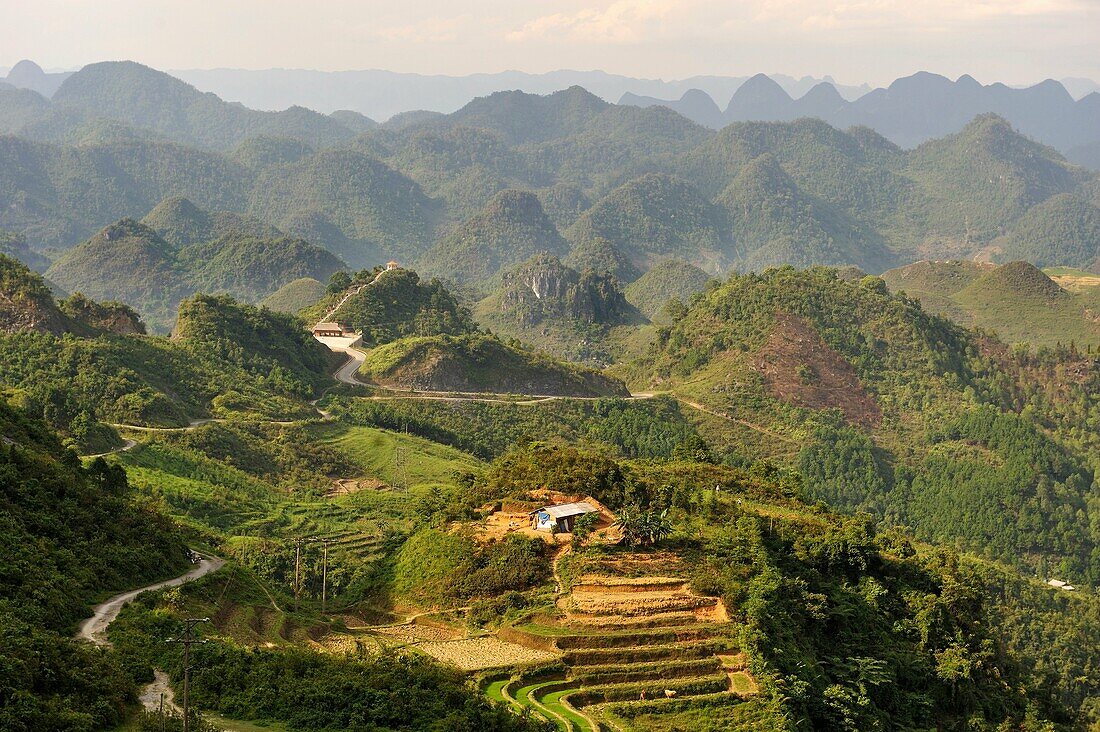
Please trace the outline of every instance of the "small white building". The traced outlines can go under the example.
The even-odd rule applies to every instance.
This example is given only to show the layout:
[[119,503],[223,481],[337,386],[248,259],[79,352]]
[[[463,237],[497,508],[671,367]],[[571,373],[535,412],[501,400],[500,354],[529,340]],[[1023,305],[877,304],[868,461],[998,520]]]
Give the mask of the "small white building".
[[572,531],[576,521],[579,517],[589,513],[598,513],[598,509],[587,502],[575,502],[573,503],[561,504],[546,506],[531,512],[532,524],[535,530],[552,532],[567,533]]
[[1048,579],[1047,584],[1052,587],[1066,591],[1074,591],[1077,589],[1075,587],[1067,583],[1067,582],[1055,579]]

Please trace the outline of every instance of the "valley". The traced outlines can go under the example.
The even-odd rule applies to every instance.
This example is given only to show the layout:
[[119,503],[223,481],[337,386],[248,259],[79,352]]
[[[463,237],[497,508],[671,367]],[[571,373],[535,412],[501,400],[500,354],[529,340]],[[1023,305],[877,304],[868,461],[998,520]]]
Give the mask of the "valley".
[[[226,101],[143,64],[100,62],[57,76],[23,65],[0,89],[0,590],[0,729],[21,732],[257,731],[764,732],[850,731],[1095,732],[1100,714],[1100,176],[1079,163],[1096,94],[1066,103],[1048,83],[1024,89],[915,76],[851,102],[819,85],[796,101],[767,76],[745,78],[725,112],[693,93],[668,106],[640,96],[613,103],[579,85],[542,94],[500,90],[441,113],[411,112],[381,124],[353,111],[262,111]],[[921,88],[949,121],[898,120]],[[1046,91],[1042,111],[1063,126],[1018,110]]]

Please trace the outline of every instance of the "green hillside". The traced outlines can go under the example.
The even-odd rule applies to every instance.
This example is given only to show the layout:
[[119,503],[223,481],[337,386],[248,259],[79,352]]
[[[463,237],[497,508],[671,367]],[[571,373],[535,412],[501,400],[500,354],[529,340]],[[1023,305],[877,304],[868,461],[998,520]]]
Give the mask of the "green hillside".
[[921,145],[910,155],[909,170],[918,181],[929,206],[925,225],[929,235],[941,234],[988,242],[1033,206],[1053,196],[1070,191],[1091,176],[1082,169],[1071,166],[1056,152],[1016,133],[1006,121],[995,115],[982,115],[957,134]]
[[404,172],[421,185],[427,194],[443,201],[450,219],[459,221],[467,219],[485,206],[494,195],[505,188],[524,187],[530,178],[523,157],[492,132],[479,128],[457,126],[440,129],[428,126],[410,130],[407,136],[394,144],[395,151],[386,158],[390,165]]
[[421,267],[426,273],[465,284],[486,285],[498,277],[502,271],[520,264],[536,254],[545,253],[562,257],[568,250],[568,246],[542,208],[538,198],[532,193],[515,190],[507,190],[499,193],[479,212],[440,238],[434,247],[421,258]]
[[23,235],[14,232],[0,231],[0,254],[18,259],[31,268],[42,271],[49,267],[49,259],[30,249]]
[[1096,269],[1100,264],[1100,208],[1073,194],[1066,193],[1054,196],[1028,210],[999,245],[1005,258],[1026,260],[1042,268],[1050,266],[1065,266]]
[[499,334],[518,339],[567,360],[595,365],[605,365],[613,360],[611,353],[616,335],[644,323],[646,319],[626,299],[618,283],[610,273],[590,270],[579,272],[563,264],[557,257],[545,253],[536,255],[523,264],[504,273],[500,288],[477,304],[472,312],[479,325]]
[[360,370],[362,376],[383,386],[416,391],[514,393],[518,394],[592,397],[601,396],[624,396],[629,394],[623,384],[594,370],[561,362],[544,355],[505,344],[493,336],[479,334],[464,336],[410,337],[376,348],[370,352]]
[[[1080,577],[1096,577],[1095,550],[1099,538],[1087,520],[1096,442],[1079,440],[1071,417],[1095,377],[1095,362],[1074,351],[1048,352],[1035,360],[924,312],[917,301],[892,296],[878,277],[846,283],[826,268],[801,272],[786,268],[733,278],[695,302],[658,340],[653,352],[627,372],[634,389],[662,387],[701,405],[709,436],[748,456],[767,455],[798,466],[816,496],[836,506],[876,513],[931,540],[959,543],[996,560],[1019,566],[1046,566]],[[1059,394],[1038,408],[1020,411],[1032,394],[1052,387],[1063,383]],[[1040,378],[1041,364],[1082,374],[1067,383],[1053,375]]]
[[813,264],[854,265],[866,271],[879,272],[893,259],[880,237],[841,211],[802,192],[773,156],[765,154],[747,163],[717,200],[728,212],[732,237],[737,249],[740,269],[755,270],[786,264],[803,267]]
[[357,242],[370,242],[381,248],[382,256],[409,258],[427,249],[432,239],[432,228],[437,206],[414,181],[380,161],[354,150],[334,150],[320,152],[292,163],[267,169],[257,176],[247,208],[250,214],[282,226],[293,217],[312,212],[324,214],[352,243],[340,249],[337,242],[318,241],[353,266],[371,266],[378,263],[376,252]]
[[164,330],[173,321],[175,307],[187,294],[186,276],[177,261],[175,250],[152,229],[131,219],[124,219],[105,228],[84,243],[72,249],[52,264],[46,274],[47,278],[69,291],[82,293],[96,300],[118,300],[138,308],[149,321]]
[[1062,289],[1046,274],[1026,262],[1015,262],[999,266],[985,263],[948,261],[944,262],[919,262],[884,273],[883,278],[892,290],[919,299],[925,309],[942,315],[962,324],[994,332],[1006,343],[1025,343],[1035,346],[1051,346],[1073,343],[1086,350],[1100,347],[1100,326],[1091,315],[1100,301],[1100,293],[1087,286],[1073,292]]
[[308,277],[303,277],[286,284],[262,300],[259,304],[272,310],[284,313],[295,314],[321,301],[327,294],[327,287],[318,280]]
[[[983,115],[957,134],[906,152],[864,127],[843,132],[816,120],[735,123],[717,133],[694,124],[667,108],[610,105],[577,87],[543,97],[517,92],[495,94],[419,124],[372,127],[356,139],[321,140],[336,120],[295,110],[279,113],[253,112],[198,93],[176,80],[164,81],[145,68],[108,64],[89,67],[80,87],[137,85],[123,96],[164,97],[161,109],[132,98],[133,121],[90,124],[74,106],[55,105],[29,138],[3,137],[0,145],[0,227],[23,235],[30,251],[71,246],[122,217],[139,218],[164,199],[185,197],[203,210],[226,212],[218,227],[275,227],[330,250],[357,268],[392,260],[450,267],[460,277],[477,283],[545,248],[579,269],[606,269],[627,283],[664,257],[679,257],[716,272],[784,264],[852,264],[872,273],[918,258],[963,258],[1005,250],[1007,256],[1035,259],[1046,249],[1081,251],[1088,245],[1088,211],[1062,208],[1025,217],[1030,208],[1065,193],[1091,201],[1096,175],[1070,165],[1055,152],[1032,142],[995,116]],[[232,144],[166,141],[149,130],[183,126],[197,134],[206,125],[215,139],[227,131],[223,118],[210,119],[208,107],[240,120]],[[563,248],[536,214],[500,212],[499,201],[517,191],[537,193],[552,227],[568,235],[571,246]],[[518,241],[518,255],[497,264],[503,236]],[[1009,238],[1019,222],[1037,250]],[[165,226],[161,237],[175,244]]]
[[263,134],[298,138],[320,145],[332,145],[352,138],[354,133],[331,117],[298,107],[279,112],[260,112],[226,102],[209,93],[204,94],[187,84],[167,74],[133,62],[105,62],[87,65],[64,81],[52,99],[53,107],[58,113],[77,112],[88,118],[110,118],[138,128],[149,129],[168,139],[185,144],[216,149],[229,149],[248,137]]
[[0,691],[7,702],[0,707],[0,727],[19,732],[44,729],[110,728],[124,720],[137,688],[123,658],[70,639],[75,623],[87,615],[92,602],[106,594],[181,573],[188,564],[180,535],[168,519],[137,500],[124,472],[97,460],[85,469],[45,425],[0,401],[0,429],[5,441],[0,453],[0,516],[5,571],[0,587],[0,654],[7,664]]
[[731,259],[731,249],[723,212],[708,201],[686,181],[664,175],[650,174],[619,187],[597,202],[581,216],[569,232],[570,239],[578,245],[587,241],[605,239],[629,257],[642,271],[663,257],[678,257],[692,261],[707,263],[707,269],[718,270],[727,268]]
[[340,309],[336,316],[340,323],[363,334],[363,342],[369,345],[385,343],[410,335],[458,335],[474,331],[475,327],[468,310],[436,278],[424,283],[415,271],[402,268],[387,271],[363,270],[351,276],[338,274],[328,289],[328,296],[302,312],[302,318],[315,323],[341,301],[351,288],[358,290]]
[[[156,141],[140,140],[113,140],[74,147],[38,143],[15,137],[0,137],[0,190],[4,190],[4,204],[0,217],[0,227],[22,233],[32,248],[48,246],[68,247],[89,237],[104,226],[123,217],[139,217],[170,196],[183,196],[208,210],[241,211],[245,206],[248,173],[242,166],[217,154]],[[112,186],[101,185],[103,180],[113,180]]]
[[[97,452],[122,444],[116,432],[102,423],[180,427],[195,419],[249,414],[282,419],[308,418],[316,413],[306,402],[328,378],[331,354],[288,316],[239,304],[226,297],[197,296],[183,302],[174,339],[142,336],[141,324],[124,306],[90,302],[78,295],[58,304],[39,300],[35,308],[44,308],[56,329],[37,328],[23,319],[0,337],[0,387],[22,410],[44,420],[84,452]],[[40,276],[23,270],[21,279],[8,278],[3,290],[12,300],[19,287],[44,290]]]
[[628,301],[649,318],[653,319],[661,315],[670,300],[676,300],[682,303],[688,302],[692,295],[702,291],[710,278],[707,273],[697,267],[675,259],[660,262],[627,287],[624,292]]
[[274,226],[231,212],[206,212],[184,197],[172,197],[159,202],[140,222],[155,231],[167,242],[177,248],[221,238],[233,234],[262,238],[277,238],[283,234]]
[[7,333],[29,330],[59,334],[71,328],[71,324],[60,310],[48,286],[42,277],[30,271],[24,263],[5,254],[0,254],[0,293],[4,294],[0,302],[0,331]]
[[97,300],[117,300],[137,308],[152,326],[163,332],[171,329],[180,300],[196,292],[226,293],[245,301],[255,302],[301,276],[325,279],[344,266],[342,261],[327,251],[299,239],[290,239],[273,229],[233,214],[208,214],[183,199],[173,199],[158,206],[141,224],[127,218],[106,228],[86,242],[68,251],[48,271],[48,277],[69,291],[80,292]]

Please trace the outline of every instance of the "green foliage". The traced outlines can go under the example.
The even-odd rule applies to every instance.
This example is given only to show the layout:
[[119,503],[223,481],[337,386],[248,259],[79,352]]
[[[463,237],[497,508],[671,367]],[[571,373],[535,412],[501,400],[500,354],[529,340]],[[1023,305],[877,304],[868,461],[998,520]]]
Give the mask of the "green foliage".
[[[191,675],[192,703],[237,719],[261,721],[276,720],[295,730],[359,729],[386,732],[402,730],[490,730],[494,732],[523,732],[540,729],[476,693],[459,671],[442,667],[422,654],[384,654],[376,656],[340,656],[299,649],[243,648],[221,640],[194,648],[191,659],[198,672]],[[162,642],[163,636],[180,632],[180,617],[138,604],[127,609],[112,632],[115,642],[126,651],[168,670],[175,681],[183,677],[179,653]]]
[[476,402],[423,402],[340,399],[329,402],[325,407],[345,421],[400,431],[405,430],[432,440],[453,446],[487,460],[500,456],[513,445],[538,440],[559,440],[603,443],[629,458],[668,458],[675,448],[695,434],[673,399],[665,398],[631,401],[604,399],[589,401],[557,400],[534,405]]
[[674,531],[672,523],[668,515],[668,509],[660,510],[641,510],[635,507],[623,506],[619,511],[615,524],[621,534],[623,543],[628,547],[655,547]]
[[603,238],[637,260],[673,256],[695,261],[707,261],[719,266],[727,265],[731,247],[723,212],[708,201],[687,182],[667,175],[648,174],[616,189],[583,214],[570,231],[570,239],[577,243]]
[[735,513],[726,524],[711,531],[705,547],[718,555],[706,560],[718,575],[727,604],[736,599],[744,625],[740,642],[751,658],[753,675],[804,729],[962,729],[991,730],[1007,728],[1038,730],[1050,728],[1035,721],[1046,715],[1023,691],[1026,675],[1015,659],[999,647],[989,628],[990,610],[980,578],[961,565],[957,557],[945,552],[918,554],[887,536],[879,536],[867,517],[770,520]]
[[324,298],[327,292],[326,286],[321,282],[311,277],[303,277],[287,283],[261,301],[259,305],[278,312],[295,314],[315,304]]
[[628,392],[622,383],[591,368],[559,361],[544,353],[532,352],[502,342],[494,336],[486,334],[456,336],[440,336],[402,339],[374,349],[360,368],[360,372],[381,384],[405,389],[450,392],[479,392],[582,397],[627,396]]
[[493,197],[481,211],[440,239],[437,243],[421,260],[421,266],[425,272],[459,282],[481,286],[495,280],[503,270],[517,266],[536,254],[544,252],[557,256],[566,255],[568,246],[543,210],[538,198],[532,193],[516,190],[504,190]]
[[709,278],[708,274],[697,267],[675,259],[670,259],[657,264],[625,289],[625,295],[628,301],[651,319],[657,318],[671,300],[685,302],[695,294],[703,290]]
[[105,448],[118,442],[113,436],[95,432],[95,422],[164,426],[184,426],[193,418],[242,412],[257,413],[276,418],[302,418],[316,414],[305,402],[327,378],[329,353],[290,317],[241,305],[225,297],[199,296],[182,304],[180,329],[175,340],[137,336],[98,335],[95,339],[27,332],[0,335],[0,383],[14,392],[13,398],[25,409],[76,440],[84,448]]
[[404,268],[373,274],[360,273],[329,300],[333,306],[343,297],[343,290],[364,280],[371,283],[346,302],[338,314],[339,322],[363,333],[364,344],[371,345],[385,344],[406,336],[457,335],[474,332],[476,328],[468,310],[460,305],[454,295],[446,289],[437,278],[423,283],[416,272]]
[[740,268],[754,270],[785,264],[803,267],[815,264],[854,265],[869,271],[881,271],[892,259],[881,238],[840,210],[803,192],[771,154],[765,154],[745,165],[734,180],[716,199],[726,210],[731,221],[733,239],[737,243]]
[[[261,227],[249,226],[238,228],[235,224],[195,223],[194,228],[167,215],[154,210],[147,219],[159,221],[163,231],[172,233],[174,241],[189,242],[181,248],[171,245],[147,224],[125,219],[108,227],[89,240],[67,252],[48,271],[50,276],[69,290],[97,299],[119,300],[139,309],[162,331],[171,328],[180,300],[196,292],[227,293],[242,300],[255,301],[293,280],[305,276],[325,279],[342,266],[342,262],[330,253],[302,240],[290,239],[277,232],[265,235]],[[191,238],[207,234],[214,238],[196,240]]]
[[1100,209],[1081,197],[1068,193],[1053,196],[1029,209],[1006,237],[1003,248],[1007,257],[1026,260],[1040,267],[1054,266],[1087,267],[1094,266],[1100,254]]
[[[1049,276],[1029,263],[1018,261],[999,266],[972,262],[921,262],[884,273],[884,277],[892,290],[919,298],[924,308],[950,318],[961,324],[993,331],[1006,342],[1046,346],[1075,342],[1084,346],[1100,345],[1100,327],[1091,316],[1097,300],[1095,287],[1076,292],[1062,290]],[[1064,273],[1072,277],[1091,276],[1085,272],[1070,270]]]
[[409,538],[397,554],[394,566],[393,592],[398,597],[423,604],[446,605],[474,598],[494,597],[505,593],[525,590],[540,584],[550,577],[550,550],[544,541],[516,536],[480,547],[469,538],[432,529],[425,529]]
[[[795,271],[787,268],[733,278],[697,301],[642,364],[652,369],[650,378],[684,380],[678,389],[718,410],[731,411],[770,432],[778,429],[798,436],[798,464],[812,495],[845,509],[869,511],[910,528],[921,538],[956,543],[1000,561],[1033,568],[1046,561],[1081,583],[1100,577],[1097,557],[1095,444],[1083,452],[1044,431],[1077,434],[1068,424],[1087,424],[1089,380],[1078,379],[1052,393],[1055,363],[1092,373],[1072,348],[1036,359],[1048,366],[1025,372],[1003,347],[924,312],[915,301],[889,294],[877,279],[846,283],[828,270]],[[830,391],[838,408],[849,406],[866,390],[882,412],[881,422],[845,419],[835,411],[794,408],[760,377],[759,364],[775,357],[769,339],[783,313],[798,314],[854,370],[858,383]],[[796,394],[817,388],[818,370],[830,362],[816,360],[820,347],[805,347],[784,355],[794,373],[780,388]],[[803,365],[813,378],[801,378]],[[1028,364],[1026,351],[1016,357]]]
[[321,242],[353,266],[371,266],[379,262],[383,253],[391,252],[408,257],[422,252],[429,242],[435,203],[425,195],[418,185],[383,163],[358,151],[344,149],[323,151],[289,164],[267,169],[259,174],[252,189],[248,209],[249,213],[286,229],[295,217],[311,213],[321,214],[342,233],[346,240]]
[[136,503],[124,472],[98,459],[85,469],[41,422],[31,420],[0,403],[0,425],[6,438],[0,452],[0,549],[5,557],[0,587],[0,657],[4,659],[0,676],[0,727],[20,732],[44,729],[91,730],[116,725],[133,697],[133,680],[120,667],[116,657],[70,639],[73,623],[86,615],[92,598],[175,574],[187,564],[184,548],[172,524],[147,506]]

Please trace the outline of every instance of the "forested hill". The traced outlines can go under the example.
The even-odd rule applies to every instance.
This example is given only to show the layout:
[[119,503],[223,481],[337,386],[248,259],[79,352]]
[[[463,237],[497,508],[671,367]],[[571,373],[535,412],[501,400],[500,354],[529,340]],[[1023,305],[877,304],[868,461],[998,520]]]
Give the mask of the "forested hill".
[[783,268],[756,275],[736,276],[697,299],[660,333],[652,352],[629,370],[634,389],[668,389],[709,412],[711,436],[747,458],[766,456],[797,464],[817,497],[849,510],[865,510],[913,528],[921,537],[957,543],[999,561],[1092,582],[1100,580],[1100,538],[1095,517],[1100,493],[1093,473],[1100,462],[1100,441],[1088,426],[1099,416],[1094,396],[1100,386],[1100,361],[1068,347],[1031,352],[1010,350],[991,337],[969,331],[924,311],[917,300],[891,295],[879,277],[846,282],[829,269],[801,271]]
[[346,265],[334,254],[301,239],[293,238],[253,219],[222,212],[211,213],[201,210],[185,199],[170,199],[155,207],[141,223],[128,218],[118,221],[62,255],[47,271],[46,276],[68,291],[80,292],[92,298],[118,300],[138,309],[150,325],[162,333],[171,329],[180,300],[198,292],[228,294],[248,302],[256,302],[296,279],[307,277],[326,279]]
[[[21,94],[0,94],[0,126],[17,136],[0,137],[0,227],[23,238],[17,255],[29,260],[50,248],[68,249],[122,218],[140,218],[164,200],[184,197],[199,209],[227,213],[190,219],[187,224],[220,239],[219,225],[271,227],[328,250],[356,268],[394,260],[482,289],[496,285],[503,271],[547,251],[577,269],[609,270],[625,285],[667,257],[691,261],[712,275],[782,264],[855,265],[870,273],[923,258],[1021,257],[1050,266],[1084,266],[1100,253],[1091,251],[1096,175],[1070,164],[1057,151],[1024,137],[997,115],[979,115],[955,133],[906,151],[865,126],[842,131],[814,118],[783,122],[736,122],[718,131],[703,127],[666,108],[611,105],[576,86],[545,97],[512,91],[478,99],[450,115],[412,115],[400,123],[381,127],[350,122],[346,117],[250,112],[130,64],[92,66],[66,80],[55,102],[30,103]],[[82,120],[72,106],[105,94],[104,108],[122,120]],[[177,247],[164,227],[174,220],[163,210],[145,222]],[[263,268],[236,253],[226,259],[248,271]],[[355,132],[332,133],[341,118],[356,127]]]
[[181,427],[196,419],[246,414],[292,420],[317,414],[308,402],[329,379],[332,355],[294,317],[241,304],[225,296],[198,296],[182,301],[173,339],[146,335],[134,311],[119,303],[98,303],[78,294],[56,302],[40,276],[0,254],[0,361],[0,391],[26,412],[41,418],[83,452],[98,452],[123,444],[110,424]]
[[119,658],[70,639],[75,622],[87,615],[92,600],[110,591],[120,591],[180,573],[188,566],[184,545],[172,522],[146,505],[135,503],[124,470],[97,460],[85,469],[42,422],[29,418],[0,399],[0,546],[5,561],[0,586],[0,656],[5,659],[5,671],[0,680],[0,728],[13,730],[108,729],[122,721],[134,698],[135,684]]

